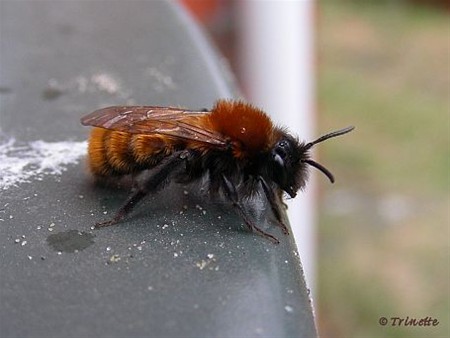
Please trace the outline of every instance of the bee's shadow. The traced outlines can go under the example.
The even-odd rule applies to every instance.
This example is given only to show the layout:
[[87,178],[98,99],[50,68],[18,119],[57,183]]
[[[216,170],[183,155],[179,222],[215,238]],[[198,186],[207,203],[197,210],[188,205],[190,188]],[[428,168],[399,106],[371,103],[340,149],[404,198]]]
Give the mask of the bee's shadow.
[[[113,226],[125,228],[129,231],[153,232],[170,224],[173,231],[197,233],[219,232],[248,233],[247,227],[230,202],[226,201],[221,195],[210,195],[204,185],[198,184],[185,185],[174,183],[169,183],[159,191],[148,195],[135,207],[133,211],[117,224]],[[124,204],[133,188],[134,182],[129,177],[124,180],[95,182],[91,187],[91,198],[97,198],[98,223],[113,218],[116,213]],[[269,209],[266,202],[259,195],[249,200],[244,201],[244,207],[249,216],[262,228],[273,228],[272,217],[266,214]]]

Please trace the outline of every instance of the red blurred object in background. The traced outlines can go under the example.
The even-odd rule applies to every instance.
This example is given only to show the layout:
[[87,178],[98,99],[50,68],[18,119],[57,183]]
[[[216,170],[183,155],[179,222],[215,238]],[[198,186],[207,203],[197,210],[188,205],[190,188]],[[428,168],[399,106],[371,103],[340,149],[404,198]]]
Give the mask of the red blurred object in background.
[[219,0],[179,0],[193,15],[197,20],[204,24],[208,23],[209,20],[216,15],[218,9],[223,1]]

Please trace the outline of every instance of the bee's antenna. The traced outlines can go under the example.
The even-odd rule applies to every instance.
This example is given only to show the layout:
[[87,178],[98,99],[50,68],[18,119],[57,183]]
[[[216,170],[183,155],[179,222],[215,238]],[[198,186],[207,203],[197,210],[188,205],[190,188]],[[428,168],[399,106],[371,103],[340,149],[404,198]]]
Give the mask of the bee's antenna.
[[334,183],[335,181],[333,174],[326,168],[320,164],[310,159],[306,159],[302,161],[312,166],[321,171],[321,172],[327,176],[331,183]]
[[[305,149],[307,150],[309,149],[316,144],[324,141],[328,139],[342,135],[348,133],[354,129],[356,127],[352,126],[351,126],[326,134],[313,141],[305,145]],[[331,183],[334,183],[335,181],[333,174],[326,168],[320,164],[310,159],[304,159],[302,161],[314,167],[320,171],[326,176],[327,176]]]
[[311,142],[305,145],[305,148],[308,149],[315,145],[316,144],[324,141],[331,138],[343,135],[344,134],[348,133],[354,129],[356,127],[352,126],[350,126],[345,128],[344,128],[327,134],[320,137],[314,141]]

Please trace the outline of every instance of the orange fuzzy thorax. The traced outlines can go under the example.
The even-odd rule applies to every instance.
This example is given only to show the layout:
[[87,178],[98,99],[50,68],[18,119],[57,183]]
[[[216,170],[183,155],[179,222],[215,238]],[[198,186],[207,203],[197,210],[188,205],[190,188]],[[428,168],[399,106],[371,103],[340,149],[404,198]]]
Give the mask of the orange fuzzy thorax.
[[237,158],[243,158],[247,156],[252,156],[259,152],[269,149],[272,145],[273,141],[274,127],[269,117],[261,110],[249,104],[237,101],[229,101],[219,100],[213,108],[209,118],[215,130],[230,138],[233,146],[233,155]]

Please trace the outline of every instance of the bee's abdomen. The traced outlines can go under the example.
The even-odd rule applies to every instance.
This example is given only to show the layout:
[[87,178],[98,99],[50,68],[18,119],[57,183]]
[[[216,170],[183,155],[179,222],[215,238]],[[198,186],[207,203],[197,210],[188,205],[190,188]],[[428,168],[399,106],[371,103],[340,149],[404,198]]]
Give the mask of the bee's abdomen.
[[88,151],[88,162],[89,168],[93,175],[100,177],[119,176],[135,173],[155,166],[163,157],[169,155],[173,150],[173,146],[160,136],[151,136],[115,131],[99,128],[94,128],[90,137]]

